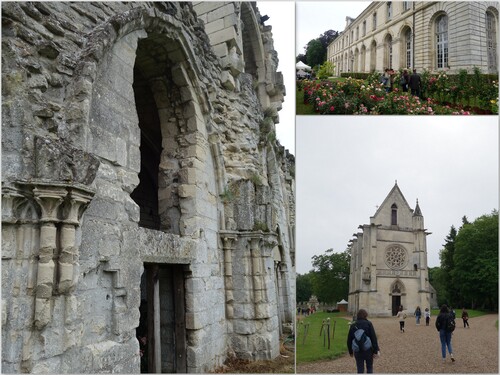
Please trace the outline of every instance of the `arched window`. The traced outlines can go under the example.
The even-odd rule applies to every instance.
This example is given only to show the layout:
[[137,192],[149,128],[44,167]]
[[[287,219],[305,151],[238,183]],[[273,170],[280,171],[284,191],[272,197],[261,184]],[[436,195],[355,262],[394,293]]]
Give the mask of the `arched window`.
[[392,41],[392,36],[388,34],[385,40],[385,59],[384,64],[385,62],[385,67],[390,68],[392,67],[393,48]]
[[436,23],[436,46],[437,68],[444,68],[448,67],[448,18],[446,15],[442,15],[437,18]]
[[362,36],[364,37],[366,34],[366,20],[363,21],[362,30]]
[[366,47],[363,45],[361,48],[361,63],[360,70],[361,72],[365,72],[366,58]]
[[372,30],[375,30],[377,26],[377,14],[376,11],[373,15],[373,25]]
[[488,64],[488,68],[489,72],[496,72],[497,70],[497,23],[495,15],[490,11],[486,11],[486,30],[487,42]]
[[397,210],[398,208],[396,204],[394,203],[391,207],[391,225],[397,225]]
[[413,51],[412,44],[412,34],[411,29],[408,28],[405,33],[405,66],[408,68],[412,67],[412,49]]
[[393,12],[392,6],[392,2],[387,2],[387,20],[391,20],[392,16],[392,10]]
[[376,64],[377,46],[376,41],[373,41],[370,48],[370,71],[372,72],[376,70]]

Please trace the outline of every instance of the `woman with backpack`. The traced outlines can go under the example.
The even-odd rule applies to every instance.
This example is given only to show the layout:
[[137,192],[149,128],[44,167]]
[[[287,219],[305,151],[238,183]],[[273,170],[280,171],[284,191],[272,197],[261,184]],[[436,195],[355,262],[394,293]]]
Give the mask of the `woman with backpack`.
[[455,360],[453,353],[451,341],[453,331],[455,327],[455,323],[453,315],[449,311],[447,305],[442,305],[439,315],[437,316],[435,325],[439,333],[441,344],[442,357],[442,361],[445,362],[446,360],[446,347],[448,347],[448,351],[450,355],[451,361],[454,362]]
[[367,373],[373,373],[373,362],[374,356],[380,356],[380,351],[377,339],[373,325],[367,318],[368,314],[366,310],[360,309],[357,314],[356,320],[352,322],[350,328],[347,339],[347,346],[350,356],[355,358],[358,373],[364,373],[365,361]]

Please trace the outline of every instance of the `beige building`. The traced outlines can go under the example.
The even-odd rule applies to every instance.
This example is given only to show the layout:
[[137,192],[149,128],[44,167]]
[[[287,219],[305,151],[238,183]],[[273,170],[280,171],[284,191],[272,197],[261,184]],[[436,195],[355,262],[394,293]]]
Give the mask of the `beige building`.
[[498,2],[487,1],[483,2],[452,2],[404,1],[373,2],[355,19],[346,16],[346,28],[328,47],[327,59],[335,65],[335,73],[338,77],[343,72],[363,72],[382,71],[386,68],[415,68],[419,70],[425,69],[435,72],[444,70],[454,74],[461,69],[470,70],[474,67],[479,67],[483,73],[498,73],[498,63],[497,39],[498,31]]
[[351,267],[349,287],[349,311],[354,314],[358,309],[363,308],[367,310],[371,316],[391,316],[396,314],[400,305],[411,314],[418,305],[422,309],[436,306],[436,294],[428,280],[426,236],[430,234],[424,227],[424,220],[417,200],[415,210],[410,207],[396,183],[375,214],[370,220],[370,224],[360,225],[361,231],[355,234],[350,244],[351,258]]

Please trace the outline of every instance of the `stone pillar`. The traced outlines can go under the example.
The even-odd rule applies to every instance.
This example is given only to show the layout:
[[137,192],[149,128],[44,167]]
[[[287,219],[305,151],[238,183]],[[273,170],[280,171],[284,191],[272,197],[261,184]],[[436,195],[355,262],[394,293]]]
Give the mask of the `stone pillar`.
[[264,318],[268,316],[262,310],[262,304],[265,300],[265,283],[263,279],[263,274],[262,255],[260,247],[261,235],[256,235],[258,236],[253,236],[250,240],[251,257],[251,261],[253,292],[254,314],[254,318],[258,319]]
[[234,296],[233,273],[232,256],[235,249],[235,245],[237,241],[237,233],[221,233],[223,243],[224,259],[224,277],[225,291],[226,313],[226,318],[231,320],[234,319]]
[[66,190],[58,187],[37,187],[33,189],[34,199],[39,203],[42,212],[40,222],[41,222],[40,237],[40,246],[38,258],[38,266],[36,287],[35,314],[35,325],[39,330],[46,326],[51,320],[51,301],[55,279],[55,266],[54,259],[57,249],[57,229],[55,223],[58,223],[58,210],[66,194]]
[[66,217],[63,221],[61,228],[60,239],[60,245],[61,249],[58,263],[59,269],[58,290],[61,294],[72,292],[77,282],[78,274],[75,270],[78,266],[79,250],[75,243],[76,229],[79,226],[81,215],[92,197],[88,192],[72,190],[68,194],[69,199],[68,210]]

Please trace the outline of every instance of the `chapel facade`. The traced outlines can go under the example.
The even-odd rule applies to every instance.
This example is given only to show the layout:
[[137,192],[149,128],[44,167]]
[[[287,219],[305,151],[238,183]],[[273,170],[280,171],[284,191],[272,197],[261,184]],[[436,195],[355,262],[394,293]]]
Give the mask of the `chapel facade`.
[[334,64],[337,77],[344,72],[381,72],[386,68],[428,70],[432,72],[445,71],[456,74],[461,68],[471,72],[474,67],[478,67],[484,73],[498,74],[498,50],[499,6],[498,2],[488,1],[459,2],[455,1],[436,2],[432,1],[387,1],[385,2],[373,2],[356,18],[346,17],[346,28],[327,48],[327,60]]
[[278,357],[280,334],[293,329],[295,269],[294,157],[276,141],[275,128],[285,93],[271,31],[253,2],[2,2],[2,371],[6,373],[126,373],[155,372],[207,373],[222,365],[229,356],[253,360]]
[[414,210],[410,207],[396,183],[376,212],[370,219],[370,224],[359,225],[360,232],[354,234],[354,239],[350,240],[351,266],[350,271],[348,308],[350,313],[354,314],[361,308],[366,309],[371,316],[395,316],[400,306],[412,314],[418,305],[423,310],[427,307],[435,307],[437,298],[434,290],[429,282],[428,275],[426,237],[430,233],[425,229],[423,216],[418,201]]

